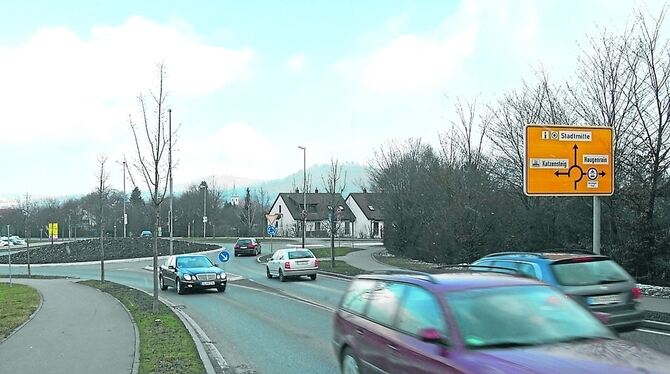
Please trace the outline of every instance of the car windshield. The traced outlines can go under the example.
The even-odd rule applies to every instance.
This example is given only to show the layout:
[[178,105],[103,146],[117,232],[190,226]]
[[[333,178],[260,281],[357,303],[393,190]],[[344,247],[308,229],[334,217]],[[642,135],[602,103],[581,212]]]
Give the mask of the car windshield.
[[313,258],[314,256],[311,251],[305,250],[300,250],[296,251],[292,251],[288,252],[288,258],[291,259],[296,259]]
[[548,344],[583,339],[613,338],[613,334],[588,311],[568,297],[548,286],[528,286],[500,287],[453,292],[446,295],[450,309],[455,318],[465,345],[471,348],[485,348]]
[[177,267],[182,268],[197,268],[212,267],[213,265],[211,261],[207,257],[203,256],[190,256],[188,257],[180,257],[176,259]]
[[620,282],[624,282],[630,279],[627,273],[617,264],[611,260],[598,260],[596,261],[568,262],[560,262],[552,265],[557,281],[562,285],[567,286],[582,286],[603,284]]

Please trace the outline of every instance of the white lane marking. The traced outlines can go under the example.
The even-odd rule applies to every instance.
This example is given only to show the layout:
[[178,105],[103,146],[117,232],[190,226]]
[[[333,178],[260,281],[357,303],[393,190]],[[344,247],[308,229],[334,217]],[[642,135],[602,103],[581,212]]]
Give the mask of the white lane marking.
[[638,328],[636,331],[653,334],[661,335],[670,337],[670,333],[656,331],[645,329]]
[[670,323],[661,322],[657,321],[648,320],[644,320],[644,322],[646,322],[654,324],[658,324],[666,326],[670,326]]
[[231,284],[231,286],[242,288],[246,289],[260,292],[290,300],[299,302],[334,313],[336,309],[322,304],[318,302],[304,298],[288,293],[281,294],[272,292],[265,290],[251,287],[238,284]]

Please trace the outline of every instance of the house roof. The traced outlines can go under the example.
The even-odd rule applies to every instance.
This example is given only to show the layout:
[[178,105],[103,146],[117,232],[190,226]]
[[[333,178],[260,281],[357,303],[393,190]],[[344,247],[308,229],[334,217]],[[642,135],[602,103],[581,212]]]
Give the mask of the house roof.
[[[348,207],[340,194],[320,193],[308,193],[305,195],[307,204],[308,210],[306,221],[319,221],[328,220],[328,215],[329,211],[328,206],[334,206],[336,210],[340,205],[343,209],[342,214],[342,220],[354,221],[355,217]],[[300,213],[303,202],[303,193],[280,193],[273,204],[273,208],[280,196],[285,204],[288,211],[295,220],[302,220]],[[309,209],[311,204],[315,205],[315,212]]]
[[350,193],[348,197],[351,197],[361,210],[365,216],[368,220],[383,221],[384,219],[383,214],[383,210],[381,202],[381,193]]

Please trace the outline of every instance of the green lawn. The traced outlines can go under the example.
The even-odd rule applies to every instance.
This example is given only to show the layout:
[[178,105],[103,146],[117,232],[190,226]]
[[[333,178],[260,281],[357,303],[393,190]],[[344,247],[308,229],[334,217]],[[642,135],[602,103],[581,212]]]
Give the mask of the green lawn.
[[[317,248],[309,248],[314,254],[317,258],[330,258],[331,254],[330,247],[321,247]],[[341,247],[335,247],[335,257],[343,256],[351,252],[360,250],[359,248]]]
[[170,308],[161,303],[156,314],[152,313],[153,298],[145,293],[125,286],[110,282],[101,283],[100,281],[84,281],[80,283],[102,290],[110,294],[122,302],[131,313],[138,326],[140,338],[140,362],[139,373],[204,373],[205,369],[191,336],[181,321]]
[[9,283],[0,283],[0,340],[5,338],[19,326],[24,323],[39,306],[41,297],[37,291],[31,287],[19,284],[14,284],[10,287]]
[[337,260],[335,262],[335,267],[331,267],[331,263],[328,259],[327,261],[321,261],[319,265],[319,270],[329,272],[353,276],[366,273],[364,270],[354,267],[343,261]]

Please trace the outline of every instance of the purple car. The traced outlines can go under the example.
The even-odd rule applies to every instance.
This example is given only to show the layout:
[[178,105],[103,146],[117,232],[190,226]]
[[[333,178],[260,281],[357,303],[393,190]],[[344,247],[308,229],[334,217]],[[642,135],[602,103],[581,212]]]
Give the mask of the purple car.
[[457,273],[434,275],[404,271],[391,273],[362,275],[353,280],[334,316],[334,348],[343,373],[568,373],[669,373],[670,357],[642,345],[620,339],[602,323],[608,317],[602,313],[597,316],[551,286],[526,278],[494,273]]

